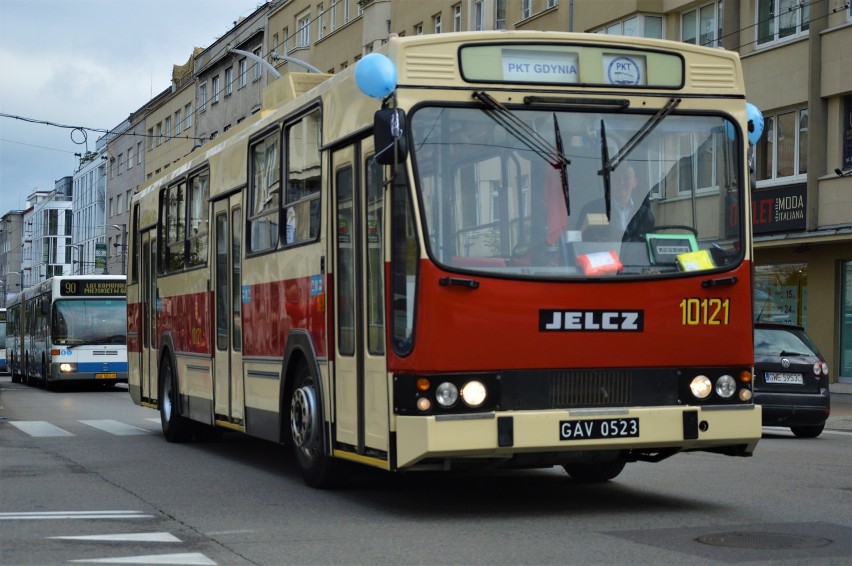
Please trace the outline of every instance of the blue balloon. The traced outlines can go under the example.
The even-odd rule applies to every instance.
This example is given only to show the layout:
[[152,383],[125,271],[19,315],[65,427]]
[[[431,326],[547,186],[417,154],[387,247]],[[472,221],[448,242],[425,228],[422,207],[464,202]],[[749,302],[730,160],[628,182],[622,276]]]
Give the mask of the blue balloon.
[[363,93],[374,98],[383,99],[393,92],[397,85],[397,70],[395,64],[386,56],[376,53],[372,53],[363,57],[357,64],[355,72],[356,84]]
[[756,145],[764,130],[764,119],[760,110],[754,105],[748,102],[746,106],[747,111],[748,129],[748,140],[751,145]]

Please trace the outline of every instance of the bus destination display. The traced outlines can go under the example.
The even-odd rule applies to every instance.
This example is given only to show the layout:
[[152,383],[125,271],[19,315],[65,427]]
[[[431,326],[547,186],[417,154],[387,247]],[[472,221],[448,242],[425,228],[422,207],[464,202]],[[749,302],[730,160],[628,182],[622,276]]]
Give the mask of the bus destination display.
[[126,295],[126,282],[114,280],[85,280],[75,281],[71,280],[69,281],[63,281],[60,287],[60,296],[74,296],[78,297],[85,296],[105,296]]

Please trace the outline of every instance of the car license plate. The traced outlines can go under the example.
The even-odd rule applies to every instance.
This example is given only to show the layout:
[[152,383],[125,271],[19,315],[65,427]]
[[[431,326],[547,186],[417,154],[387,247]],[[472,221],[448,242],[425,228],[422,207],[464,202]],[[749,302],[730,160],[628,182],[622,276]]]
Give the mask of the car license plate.
[[575,440],[598,439],[639,437],[639,418],[613,418],[611,419],[585,419],[569,421],[560,421],[559,432],[560,440]]
[[115,373],[96,373],[95,376],[96,379],[115,379],[117,378],[117,374]]
[[799,373],[789,373],[767,372],[765,374],[765,383],[782,384],[794,384],[803,385],[803,374]]

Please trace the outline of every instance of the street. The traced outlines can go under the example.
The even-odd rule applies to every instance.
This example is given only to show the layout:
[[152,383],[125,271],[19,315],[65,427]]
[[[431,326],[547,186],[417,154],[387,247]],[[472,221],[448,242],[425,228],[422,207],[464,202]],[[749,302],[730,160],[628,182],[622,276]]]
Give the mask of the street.
[[0,376],[0,564],[43,565],[77,563],[142,564],[579,564],[769,563],[848,564],[852,558],[852,432],[830,427],[818,439],[797,439],[786,429],[766,428],[754,457],[746,459],[707,454],[681,454],[657,464],[633,463],[613,482],[589,486],[572,482],[561,469],[465,474],[421,473],[396,476],[364,469],[343,489],[322,492],[304,486],[293,459],[276,445],[227,432],[221,441],[180,445],[163,440],[157,411],[132,405],[126,387],[50,392],[10,382],[9,376]]

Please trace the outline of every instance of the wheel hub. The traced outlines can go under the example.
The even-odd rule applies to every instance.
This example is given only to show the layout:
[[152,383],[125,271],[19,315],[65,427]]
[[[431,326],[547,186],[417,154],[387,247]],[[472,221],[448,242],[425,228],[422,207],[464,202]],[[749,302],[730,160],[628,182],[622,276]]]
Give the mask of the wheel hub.
[[291,434],[295,445],[307,451],[312,447],[315,441],[319,427],[317,421],[316,396],[313,387],[304,386],[294,391],[292,399],[292,405],[290,415]]

